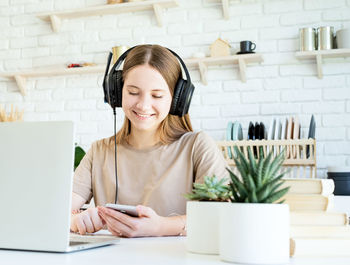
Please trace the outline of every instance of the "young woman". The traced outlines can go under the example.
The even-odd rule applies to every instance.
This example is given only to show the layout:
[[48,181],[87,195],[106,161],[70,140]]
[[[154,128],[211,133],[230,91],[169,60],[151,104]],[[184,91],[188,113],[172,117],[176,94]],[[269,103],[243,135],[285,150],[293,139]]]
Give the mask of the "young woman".
[[203,132],[193,132],[188,113],[182,117],[169,114],[176,83],[181,76],[181,69],[177,58],[167,49],[158,45],[141,45],[132,49],[125,58],[123,70],[122,108],[125,114],[124,124],[116,136],[118,165],[118,204],[137,205],[138,217],[132,217],[111,209],[103,207],[106,203],[114,203],[116,189],[114,159],[114,136],[94,142],[91,148],[81,162],[75,173],[73,191],[72,210],[76,211],[93,197],[97,208],[90,208],[83,212],[73,215],[71,223],[71,230],[80,234],[91,233],[100,230],[105,225],[113,235],[128,237],[181,235],[185,234],[186,210],[186,201],[183,195],[191,191],[194,182],[203,182],[204,176],[215,174],[220,177],[227,177],[226,168],[227,164],[213,140]]

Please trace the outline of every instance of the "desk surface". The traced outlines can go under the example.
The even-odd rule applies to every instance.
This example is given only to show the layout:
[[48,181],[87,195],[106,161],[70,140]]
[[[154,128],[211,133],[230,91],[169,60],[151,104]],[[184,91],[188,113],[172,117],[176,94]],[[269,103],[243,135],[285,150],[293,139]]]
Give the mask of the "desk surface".
[[[205,255],[193,254],[186,251],[186,237],[164,237],[162,238],[144,238],[122,239],[119,244],[115,245],[65,254],[32,252],[26,251],[14,251],[0,250],[0,264],[12,265],[16,264],[37,265],[54,265],[58,264],[62,265],[69,264],[80,265],[101,264],[105,265],[114,264],[146,264],[159,265],[169,264],[206,265],[220,264],[223,265],[230,263],[220,261],[219,257],[215,255]],[[344,258],[336,258],[291,258],[289,264],[298,265],[350,265],[350,257]]]

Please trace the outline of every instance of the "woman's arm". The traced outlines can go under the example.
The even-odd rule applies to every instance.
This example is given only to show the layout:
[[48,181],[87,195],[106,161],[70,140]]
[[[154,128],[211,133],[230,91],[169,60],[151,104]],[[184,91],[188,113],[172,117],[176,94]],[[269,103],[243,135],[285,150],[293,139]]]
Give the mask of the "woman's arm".
[[84,204],[86,202],[84,198],[77,194],[73,192],[72,195],[72,200],[71,209],[72,211],[76,211],[80,209]]
[[180,216],[175,216],[167,217],[163,217],[163,224],[162,233],[161,231],[162,236],[169,236],[176,235],[185,236],[186,234],[186,215],[182,215]]

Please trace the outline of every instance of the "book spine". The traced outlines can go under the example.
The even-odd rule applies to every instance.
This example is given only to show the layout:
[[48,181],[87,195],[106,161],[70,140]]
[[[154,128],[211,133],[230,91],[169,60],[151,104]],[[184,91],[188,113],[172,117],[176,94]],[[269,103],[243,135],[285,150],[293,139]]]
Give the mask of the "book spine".
[[312,195],[286,194],[281,200],[285,200],[285,204],[286,202],[289,206],[291,211],[307,211],[305,210],[314,211],[328,211],[333,208],[334,204],[334,196],[330,195],[327,197],[320,195]]
[[299,211],[301,212],[296,211],[292,211],[290,214],[290,224],[293,225],[306,225],[323,226],[327,225],[332,226],[341,226],[348,225],[349,223],[349,219],[347,214],[346,213],[326,212],[319,212]]
[[350,227],[348,226],[306,226],[300,225],[296,226],[291,224],[290,229],[290,236],[293,238],[302,237],[323,238],[345,238],[350,239]]

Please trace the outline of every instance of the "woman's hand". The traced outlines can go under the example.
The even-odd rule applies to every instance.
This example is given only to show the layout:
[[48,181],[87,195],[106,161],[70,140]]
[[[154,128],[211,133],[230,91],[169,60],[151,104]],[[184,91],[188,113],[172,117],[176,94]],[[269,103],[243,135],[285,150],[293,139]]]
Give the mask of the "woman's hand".
[[89,208],[86,210],[80,213],[72,215],[70,229],[73,232],[79,233],[83,235],[87,233],[93,233],[102,229],[104,225],[104,224],[103,220],[99,216],[97,208],[93,207],[94,208]]
[[99,206],[98,209],[98,213],[103,220],[106,224],[109,231],[114,235],[121,237],[132,237],[155,236],[163,236],[163,231],[164,217],[159,216],[153,209],[145,206],[138,205],[136,208],[138,213],[139,217],[132,217],[112,209],[107,208]]

